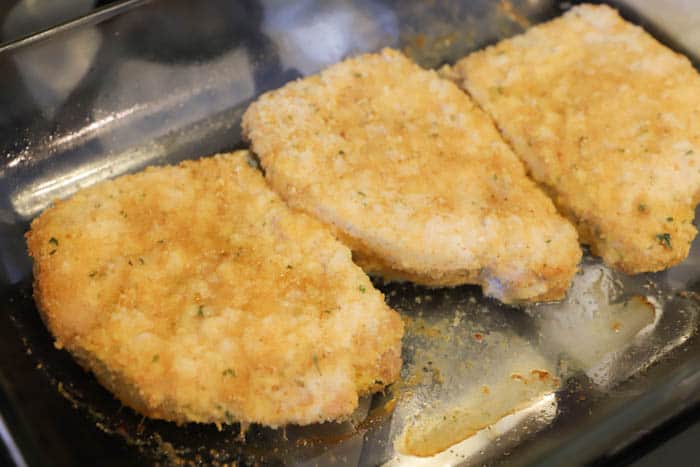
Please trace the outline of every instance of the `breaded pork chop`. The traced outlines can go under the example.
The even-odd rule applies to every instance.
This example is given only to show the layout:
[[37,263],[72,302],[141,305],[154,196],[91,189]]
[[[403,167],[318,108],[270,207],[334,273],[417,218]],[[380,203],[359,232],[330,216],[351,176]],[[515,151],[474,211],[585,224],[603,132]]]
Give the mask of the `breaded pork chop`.
[[357,260],[369,273],[431,285],[481,284],[487,294],[505,301],[559,299],[565,294],[581,255],[574,228],[558,214],[550,200],[526,176],[523,165],[503,141],[490,120],[455,84],[419,67],[398,52],[387,49],[377,54],[363,55],[329,67],[319,75],[308,77],[262,96],[248,108],[243,118],[243,130],[265,169],[268,181],[292,207],[305,211],[334,227],[338,235],[352,248]]
[[572,9],[560,18],[533,28],[521,35],[475,53],[460,61],[454,69],[461,84],[482,107],[492,115],[504,136],[526,164],[532,176],[550,192],[555,203],[577,226],[581,239],[609,264],[627,273],[661,270],[682,261],[687,255],[696,230],[692,223],[695,206],[700,198],[700,78],[688,60],[663,46],[640,28],[626,22],[610,7],[585,5]]
[[248,165],[245,151],[185,162],[177,166],[154,168],[85,189],[66,201],[58,202],[34,220],[26,238],[35,267],[35,299],[58,347],[65,347],[123,402],[147,416],[183,422],[255,422],[272,426],[310,423],[346,418],[356,408],[359,394],[381,389],[399,376],[403,324],[398,314],[385,305],[382,294],[374,289],[364,272],[351,262],[351,253],[321,224],[304,214],[292,212],[266,185],[261,174]]

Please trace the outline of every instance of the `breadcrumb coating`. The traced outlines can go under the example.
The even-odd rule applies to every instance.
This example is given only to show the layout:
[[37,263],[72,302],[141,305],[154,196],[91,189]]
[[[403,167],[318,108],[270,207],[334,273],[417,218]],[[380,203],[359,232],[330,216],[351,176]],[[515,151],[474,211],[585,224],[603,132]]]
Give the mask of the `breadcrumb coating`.
[[379,53],[359,56],[332,66],[317,75],[298,80],[262,96],[250,106],[243,118],[243,130],[264,167],[268,182],[292,207],[306,212],[335,228],[338,236],[352,248],[356,260],[370,273],[435,286],[479,283],[487,294],[507,302],[558,299],[565,294],[581,256],[575,229],[557,213],[553,204],[526,175],[523,166],[497,132],[489,117],[451,82],[439,78],[435,72],[422,69],[395,50],[385,49]]
[[581,239],[611,266],[630,274],[662,270],[685,259],[696,233],[693,221],[695,207],[700,198],[700,78],[688,59],[663,46],[642,29],[623,20],[614,9],[607,6],[582,5],[572,9],[560,18],[533,28],[521,35],[474,53],[458,62],[452,71],[460,85],[493,117],[507,140],[525,163],[531,175],[548,191],[561,211],[576,224]]
[[248,165],[248,153],[238,152],[157,168],[107,181],[81,191],[67,201],[59,201],[33,221],[27,236],[29,251],[34,260],[35,297],[43,318],[56,339],[56,345],[67,349],[125,404],[148,416],[181,422],[242,422],[269,425],[304,424],[347,418],[357,406],[359,394],[379,390],[399,377],[403,324],[398,314],[389,308],[362,270],[351,262],[351,252],[336,240],[326,227],[304,214],[293,212],[267,187],[261,174]]

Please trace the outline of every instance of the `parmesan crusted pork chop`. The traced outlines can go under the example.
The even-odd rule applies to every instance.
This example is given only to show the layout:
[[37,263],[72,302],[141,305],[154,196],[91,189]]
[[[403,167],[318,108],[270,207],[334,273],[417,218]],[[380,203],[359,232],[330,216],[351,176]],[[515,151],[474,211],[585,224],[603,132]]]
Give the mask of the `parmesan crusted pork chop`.
[[319,75],[308,77],[262,96],[250,106],[243,118],[243,130],[261,161],[271,186],[293,207],[304,211],[332,226],[339,237],[352,248],[356,261],[371,273],[436,286],[470,283],[483,285],[485,293],[507,302],[558,299],[565,294],[581,256],[575,229],[557,213],[551,201],[527,178],[523,165],[504,142],[490,120],[457,86],[418,66],[396,51],[386,49],[377,54],[363,55],[329,67]]
[[563,213],[576,224],[582,240],[609,264],[627,273],[661,270],[684,260],[697,231],[693,225],[694,209],[700,198],[700,78],[688,60],[663,46],[640,28],[626,22],[611,7],[584,5],[572,9],[560,18],[533,28],[521,35],[475,53],[460,61],[452,71],[458,81],[484,109],[492,115],[505,137],[525,163],[534,179],[543,185]]
[[389,308],[362,270],[351,262],[351,253],[325,227],[305,214],[292,212],[266,185],[261,174],[249,166],[245,151],[143,171],[85,189],[70,199],[57,202],[34,221],[26,237],[35,268],[35,297],[43,318],[56,339],[56,347],[65,347],[125,404],[150,417],[186,422],[255,422],[271,426],[312,423],[345,418],[356,408],[359,394],[379,390],[399,377],[402,323],[398,314]]

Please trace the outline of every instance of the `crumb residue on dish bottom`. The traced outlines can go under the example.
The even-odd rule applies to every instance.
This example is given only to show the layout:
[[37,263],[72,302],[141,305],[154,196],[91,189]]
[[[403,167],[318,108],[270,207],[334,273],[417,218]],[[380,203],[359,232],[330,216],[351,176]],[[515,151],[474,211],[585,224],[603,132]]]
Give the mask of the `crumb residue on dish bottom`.
[[[402,313],[406,329],[404,348],[405,359],[401,382],[394,386],[397,402],[392,424],[392,435],[398,456],[432,457],[448,449],[471,453],[465,446],[486,432],[488,439],[505,436],[521,439],[525,431],[532,433],[551,423],[538,420],[531,409],[546,399],[551,401],[550,411],[556,412],[555,392],[562,389],[560,381],[577,374],[585,374],[597,387],[610,388],[642,369],[636,363],[636,349],[647,342],[661,319],[662,304],[656,296],[633,295],[615,272],[596,261],[586,260],[576,279],[567,299],[555,304],[528,306],[521,316],[521,325],[513,325],[511,313],[522,313],[522,310],[497,310],[476,300],[445,300],[437,295],[429,310]],[[495,428],[509,415],[522,413],[523,431],[517,434],[511,426],[507,434]]]
[[513,5],[511,1],[505,0],[501,0],[499,3],[497,8],[512,21],[518,24],[522,28],[526,29],[532,26],[532,24],[528,18],[518,11],[518,9]]
[[396,388],[398,402],[394,417],[395,448],[402,453],[421,457],[434,455],[488,427],[504,417],[530,405],[558,388],[560,384],[553,361],[539,354],[529,342],[511,331],[495,325],[490,330],[471,320],[471,310],[466,312],[457,307],[452,315],[439,318],[420,317],[407,319],[407,353],[410,362],[405,365],[402,381]]
[[397,448],[402,452],[417,456],[432,456],[473,435],[504,417],[525,408],[545,395],[557,389],[560,381],[546,370],[532,370],[528,373],[513,373],[509,376],[505,375],[490,385],[476,386],[462,399],[455,402],[454,406],[417,415],[404,431],[398,442]]

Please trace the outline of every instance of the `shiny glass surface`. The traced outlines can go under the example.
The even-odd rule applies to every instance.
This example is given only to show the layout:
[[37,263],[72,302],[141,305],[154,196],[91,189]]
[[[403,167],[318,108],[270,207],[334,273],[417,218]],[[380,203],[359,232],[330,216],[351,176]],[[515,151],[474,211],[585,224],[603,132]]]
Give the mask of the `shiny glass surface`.
[[[144,418],[122,406],[63,351],[55,350],[31,299],[31,264],[22,238],[30,220],[56,198],[68,197],[79,188],[150,165],[171,163],[244,146],[239,127],[241,114],[255,96],[354,54],[387,46],[400,48],[425,67],[439,67],[485,45],[517,33],[529,25],[557,16],[570,4],[540,0],[402,1],[380,0],[326,1],[257,0],[192,2],[184,0],[136,1],[123,3],[42,34],[0,48],[0,262],[0,435],[29,465],[134,465],[180,461],[211,464],[232,462],[301,465],[439,465],[526,464],[559,465],[605,459],[700,400],[700,344],[695,336],[700,312],[700,242],[696,240],[688,261],[667,271],[630,278],[612,271],[588,256],[567,299],[557,304],[509,307],[483,297],[478,287],[428,289],[407,284],[377,284],[407,321],[402,379],[385,393],[362,400],[358,411],[347,422],[273,430],[255,426],[241,435],[239,426],[179,425]],[[672,20],[648,22],[642,14],[619,2],[628,19],[644,25],[665,43],[694,57],[685,31],[671,28]]]

